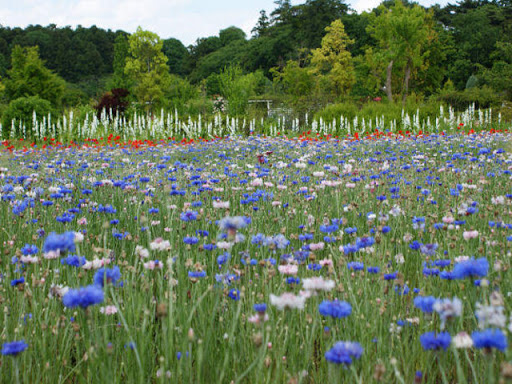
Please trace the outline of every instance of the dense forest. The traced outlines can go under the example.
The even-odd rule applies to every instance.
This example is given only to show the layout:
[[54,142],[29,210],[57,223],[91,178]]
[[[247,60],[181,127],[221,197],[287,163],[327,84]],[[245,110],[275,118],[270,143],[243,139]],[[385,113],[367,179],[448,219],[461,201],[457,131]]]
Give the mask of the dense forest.
[[250,37],[234,26],[219,31],[218,35],[198,38],[194,44],[187,47],[175,38],[162,38],[141,28],[131,35],[123,31],[104,30],[95,26],[83,28],[32,25],[24,28],[0,26],[0,82],[2,123],[32,108],[44,114],[47,110],[61,111],[67,108],[113,107],[121,111],[127,108],[155,109],[164,108],[186,114],[208,113],[218,110],[239,116],[247,113],[249,99],[273,100],[298,113],[318,111],[340,103],[359,105],[371,101],[404,105],[410,100],[417,102],[443,102],[462,109],[472,102],[482,107],[503,105],[512,99],[512,0],[466,0],[444,6],[423,7],[414,2],[387,0],[371,12],[355,13],[343,0],[309,0],[294,6],[287,0],[277,0],[271,14],[262,11]]

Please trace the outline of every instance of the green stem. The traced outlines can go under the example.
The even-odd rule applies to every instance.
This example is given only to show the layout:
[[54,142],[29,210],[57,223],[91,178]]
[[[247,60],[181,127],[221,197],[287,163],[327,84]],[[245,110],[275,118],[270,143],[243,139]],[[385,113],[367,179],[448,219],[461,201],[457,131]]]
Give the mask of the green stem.
[[16,356],[14,359],[15,376],[16,380],[16,384],[18,384],[20,383],[19,376],[19,367],[18,362]]
[[140,382],[143,383],[144,381],[144,374],[139,354],[137,348],[137,346],[134,341],[131,335],[131,333],[126,321],[123,315],[120,307],[115,295],[112,287],[110,287],[111,294],[113,301],[115,305],[118,310],[118,313],[121,319],[121,321],[128,335],[130,340],[133,344],[133,348],[136,358],[140,373]]
[[465,352],[465,356],[468,363],[471,369],[473,377],[473,382],[476,384],[478,384],[478,381],[476,372],[474,366],[469,357],[467,350]]

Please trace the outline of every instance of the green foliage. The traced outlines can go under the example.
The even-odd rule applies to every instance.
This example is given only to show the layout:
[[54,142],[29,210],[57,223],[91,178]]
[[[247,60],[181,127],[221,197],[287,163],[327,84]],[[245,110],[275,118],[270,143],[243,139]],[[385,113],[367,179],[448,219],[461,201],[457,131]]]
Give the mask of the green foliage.
[[164,90],[165,107],[171,111],[177,110],[181,114],[186,114],[188,110],[187,108],[191,101],[199,97],[199,92],[196,86],[190,84],[190,82],[175,75],[170,75],[167,79]]
[[132,85],[129,79],[125,74],[126,61],[129,55],[130,46],[128,40],[128,36],[121,34],[116,37],[114,46],[113,75],[110,81],[109,80],[108,88],[112,89],[119,88],[124,88],[129,89]]
[[418,5],[407,7],[400,1],[395,1],[391,8],[386,8],[383,4],[378,7],[379,15],[375,12],[368,15],[369,21],[367,31],[377,42],[379,50],[371,50],[372,61],[370,61],[373,71],[377,77],[381,77],[382,83],[386,77],[386,85],[385,90],[388,96],[389,101],[392,101],[393,90],[397,84],[390,79],[391,72],[385,70],[390,66],[395,74],[399,74],[399,81],[403,83],[401,92],[404,103],[409,90],[409,80],[415,77],[416,71],[424,65],[429,54],[428,48],[431,41],[437,37],[433,25],[432,14],[427,12]]
[[234,42],[234,41],[238,41],[242,40],[245,41],[246,37],[245,33],[242,29],[232,26],[222,30],[219,32],[219,36],[220,42],[223,47],[228,45]]
[[475,75],[471,75],[467,81],[466,84],[465,88],[468,89],[474,88],[474,87],[478,86],[479,82],[478,78]]
[[21,97],[15,100],[11,101],[2,116],[2,125],[5,127],[4,132],[9,129],[14,121],[15,130],[17,137],[23,137],[23,134],[20,128],[20,125],[26,127],[26,134],[30,135],[33,124],[33,114],[35,111],[37,121],[41,122],[45,118],[54,111],[50,102],[37,96],[30,96],[26,97]]
[[228,101],[228,112],[230,115],[239,116],[243,115],[247,109],[249,97],[253,95],[259,84],[259,83],[263,82],[263,76],[261,72],[251,73],[244,76],[240,66],[231,66],[225,68],[219,76],[219,79],[221,95]]
[[33,47],[23,48],[19,46],[15,46],[12,52],[11,59],[11,68],[8,72],[9,78],[5,80],[5,93],[7,100],[11,101],[23,97],[37,96],[50,102],[52,106],[56,107],[60,106],[62,97],[64,92],[65,83],[63,79],[53,73],[45,67],[43,61],[40,59],[37,47]]
[[162,50],[164,54],[168,60],[168,64],[170,73],[182,76],[186,75],[184,66],[187,59],[189,53],[185,46],[178,39],[170,38],[163,41],[163,45]]
[[327,81],[323,82],[331,91],[335,97],[346,95],[350,90],[355,81],[355,74],[351,54],[346,48],[355,41],[349,39],[345,31],[343,23],[339,20],[334,20],[332,24],[325,29],[327,33],[322,40],[321,47],[312,51],[311,68],[312,72],[319,76],[325,76]]
[[276,69],[271,70],[274,76],[274,81],[281,85],[287,97],[287,102],[297,110],[303,112],[307,111],[312,103],[313,93],[316,86],[316,77],[310,69],[300,66],[298,62],[289,60],[285,67],[280,71]]
[[129,52],[130,56],[126,58],[125,73],[134,83],[133,92],[139,103],[143,105],[147,110],[158,108],[162,105],[164,93],[163,89],[169,76],[167,62],[167,57],[162,53],[163,42],[156,34],[149,31],[145,31],[139,27],[135,33],[130,36],[129,41]]
[[438,100],[450,105],[459,111],[465,110],[470,105],[474,103],[476,108],[480,108],[482,109],[492,107],[499,107],[502,103],[502,99],[493,89],[486,85],[479,87],[474,87],[461,91],[455,90],[441,91],[437,97]]

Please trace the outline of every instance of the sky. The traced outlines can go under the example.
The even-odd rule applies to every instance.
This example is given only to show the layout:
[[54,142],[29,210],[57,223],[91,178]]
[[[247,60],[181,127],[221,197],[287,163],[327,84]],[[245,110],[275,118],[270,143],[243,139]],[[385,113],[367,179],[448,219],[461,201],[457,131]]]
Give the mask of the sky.
[[[130,33],[135,31],[138,26],[156,33],[162,38],[174,37],[180,40],[186,45],[193,44],[197,38],[217,35],[220,30],[233,25],[242,28],[249,36],[259,17],[260,10],[265,9],[268,14],[275,8],[274,0],[0,0],[0,26],[23,27],[32,24],[48,25],[55,24],[59,27],[80,25],[84,27],[95,25],[102,28],[116,30],[121,29]],[[345,2],[358,12],[370,10],[379,4],[381,0],[349,0]],[[436,3],[447,4],[448,0],[418,0],[421,5],[428,6]],[[292,1],[293,5],[300,4],[306,1]]]

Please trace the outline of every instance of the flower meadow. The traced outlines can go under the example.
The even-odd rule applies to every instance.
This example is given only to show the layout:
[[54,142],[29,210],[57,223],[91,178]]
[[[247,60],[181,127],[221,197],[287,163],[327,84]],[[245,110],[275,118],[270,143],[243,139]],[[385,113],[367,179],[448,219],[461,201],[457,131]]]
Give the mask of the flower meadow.
[[512,250],[512,157],[509,134],[503,133],[427,135],[386,135],[348,139],[297,137],[235,137],[203,141],[121,143],[117,139],[103,143],[18,147],[5,144],[0,156],[0,194],[1,240],[0,276],[1,330],[0,381],[18,383],[196,383],[369,383],[501,383],[512,379],[511,349],[512,315],[510,263]]

